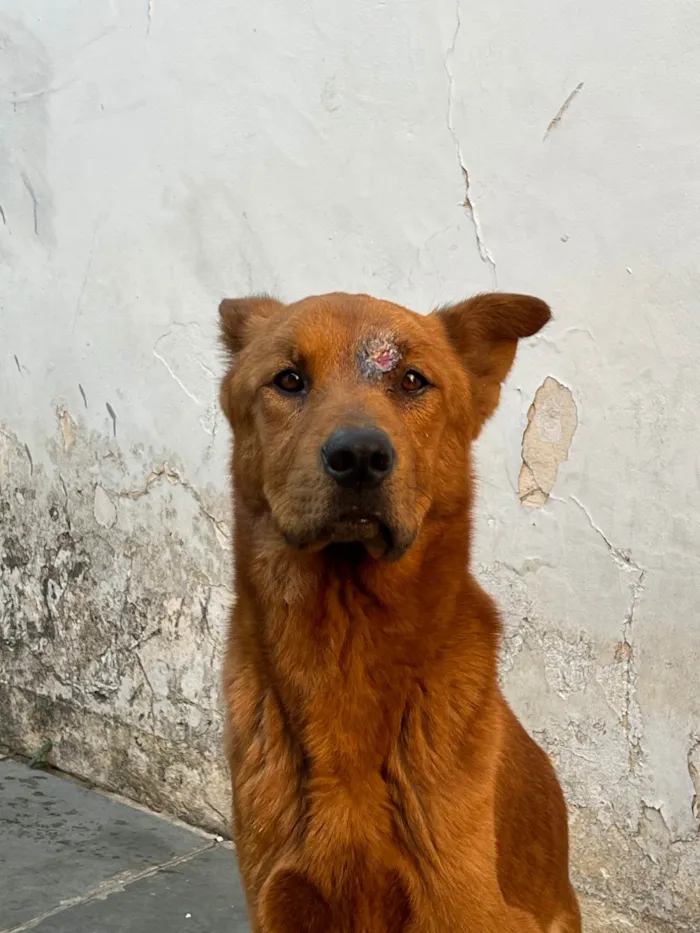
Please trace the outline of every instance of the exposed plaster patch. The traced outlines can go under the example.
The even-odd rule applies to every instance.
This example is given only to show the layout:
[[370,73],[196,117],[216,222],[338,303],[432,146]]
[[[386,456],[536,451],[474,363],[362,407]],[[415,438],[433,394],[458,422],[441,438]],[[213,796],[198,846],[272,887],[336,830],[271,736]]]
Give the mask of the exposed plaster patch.
[[557,127],[568,110],[573,101],[584,87],[584,83],[580,82],[569,95],[550,122],[543,137],[543,142],[547,139],[551,132]]
[[583,692],[591,678],[594,666],[594,653],[589,638],[582,632],[575,636],[566,636],[556,631],[544,631],[539,638],[543,654],[546,680],[550,688],[564,700],[574,693]]
[[60,408],[57,413],[60,428],[63,440],[63,446],[65,453],[70,453],[75,443],[75,435],[76,427],[75,423],[68,412],[65,408]]
[[664,857],[672,840],[672,834],[660,806],[643,803],[635,838],[636,844],[644,851],[646,855],[654,864],[658,864]]
[[555,483],[559,466],[567,459],[571,443],[578,424],[576,405],[570,389],[548,376],[538,390],[528,412],[528,424],[523,437],[522,448],[522,463],[518,483],[518,496],[522,505],[531,508],[541,507],[547,502]]
[[117,519],[117,511],[116,507],[101,485],[97,485],[95,489],[93,509],[95,519],[102,527],[109,528],[115,524]]
[[455,92],[455,83],[453,67],[453,62],[457,41],[461,28],[461,12],[459,0],[457,0],[455,11],[456,22],[451,44],[445,55],[444,65],[448,78],[447,126],[454,145],[459,165],[463,176],[465,187],[465,196],[462,205],[470,216],[474,229],[477,246],[481,260],[491,266],[495,288],[498,284],[496,263],[493,255],[486,245],[478,213],[472,195],[470,174],[466,164],[459,138],[455,128],[453,119]]

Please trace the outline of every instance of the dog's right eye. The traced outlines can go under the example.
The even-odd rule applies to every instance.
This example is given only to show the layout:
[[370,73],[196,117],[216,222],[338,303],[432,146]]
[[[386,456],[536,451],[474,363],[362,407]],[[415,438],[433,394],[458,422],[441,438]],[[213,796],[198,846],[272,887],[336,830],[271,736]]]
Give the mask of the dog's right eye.
[[304,380],[300,374],[295,370],[291,369],[287,369],[277,374],[272,383],[282,392],[286,394],[298,394],[304,391],[306,387]]

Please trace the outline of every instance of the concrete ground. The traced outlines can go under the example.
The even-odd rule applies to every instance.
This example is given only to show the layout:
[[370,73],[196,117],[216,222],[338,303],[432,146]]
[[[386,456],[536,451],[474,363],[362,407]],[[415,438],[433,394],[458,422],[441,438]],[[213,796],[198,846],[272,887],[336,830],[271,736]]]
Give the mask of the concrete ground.
[[[35,930],[39,933],[152,933],[161,929],[171,933],[245,933],[248,929],[243,893],[236,872],[234,851],[229,843],[89,789],[69,779],[6,758],[0,761],[0,933]],[[586,933],[661,933],[661,929],[630,921],[594,903],[585,903]]]

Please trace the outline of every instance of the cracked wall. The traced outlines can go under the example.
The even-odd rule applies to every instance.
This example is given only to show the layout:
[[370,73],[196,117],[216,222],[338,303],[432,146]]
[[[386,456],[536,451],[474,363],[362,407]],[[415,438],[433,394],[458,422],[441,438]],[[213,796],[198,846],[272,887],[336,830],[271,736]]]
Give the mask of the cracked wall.
[[475,557],[480,575],[504,613],[503,684],[518,713],[556,761],[571,807],[573,864],[581,888],[690,932],[700,928],[700,722],[698,592],[700,541],[697,445],[698,250],[697,121],[689,120],[700,80],[691,41],[700,25],[694,5],[640,3],[631,26],[624,6],[592,5],[582,19],[574,6],[456,3],[347,5],[208,4],[202,9],[147,2],[67,1],[54,16],[40,0],[6,0],[0,19],[0,510],[0,740],[28,753],[50,738],[55,764],[203,825],[222,828],[229,808],[219,743],[218,667],[231,583],[227,478],[228,439],[218,414],[215,309],[221,296],[271,290],[285,299],[340,288],[377,294],[422,310],[495,286],[541,295],[553,304],[554,323],[522,347],[496,415],[479,441]]
[[[50,739],[56,765],[196,823],[224,830],[229,803],[219,750],[221,723],[218,676],[223,616],[231,600],[227,501],[211,489],[195,490],[171,462],[149,467],[153,458],[141,450],[130,450],[131,468],[126,467],[124,454],[111,438],[89,433],[80,419],[71,420],[70,444],[66,444],[67,411],[58,410],[56,436],[47,443],[53,470],[34,466],[23,443],[8,431],[0,431],[0,506],[3,536],[0,576],[0,741],[27,755]],[[136,486],[127,479],[138,463],[145,476]]]

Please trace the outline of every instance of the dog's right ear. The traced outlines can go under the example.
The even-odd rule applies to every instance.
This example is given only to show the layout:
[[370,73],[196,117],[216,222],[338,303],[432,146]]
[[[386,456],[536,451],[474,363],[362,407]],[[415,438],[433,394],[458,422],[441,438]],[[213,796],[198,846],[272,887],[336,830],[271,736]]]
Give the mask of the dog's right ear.
[[441,308],[434,312],[442,323],[449,341],[460,357],[471,379],[474,415],[473,440],[477,437],[484,423],[491,417],[499,402],[502,384],[514,362],[518,340],[536,334],[552,317],[546,302],[532,296],[506,293],[484,293],[454,305]]
[[236,299],[224,299],[219,306],[221,338],[225,348],[232,358],[236,358],[247,342],[252,338],[262,325],[283,306],[281,302],[267,295],[262,295]]

